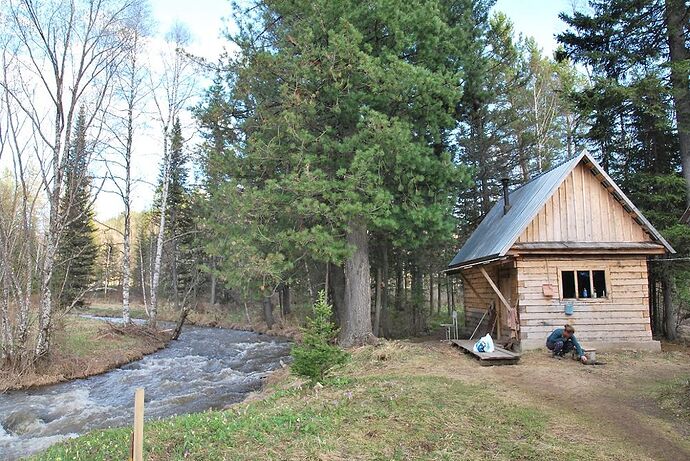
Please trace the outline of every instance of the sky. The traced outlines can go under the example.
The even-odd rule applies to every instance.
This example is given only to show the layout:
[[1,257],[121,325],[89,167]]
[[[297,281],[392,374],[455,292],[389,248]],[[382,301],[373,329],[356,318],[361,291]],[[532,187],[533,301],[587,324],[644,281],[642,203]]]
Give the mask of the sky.
[[498,0],[494,9],[505,13],[512,21],[517,32],[534,38],[546,54],[551,55],[557,46],[555,35],[565,30],[565,25],[558,17],[560,12],[572,13],[573,3],[578,4],[583,2],[576,0]]
[[[162,38],[172,25],[178,22],[185,24],[191,32],[192,40],[188,50],[193,54],[214,61],[222,52],[227,42],[222,36],[222,31],[232,24],[230,0],[150,0],[152,16],[156,24],[154,41],[162,42]],[[493,11],[503,11],[513,21],[516,32],[533,37],[545,53],[551,55],[556,47],[555,35],[564,29],[564,25],[557,15],[562,11],[572,11],[573,1],[578,2],[583,0],[498,0]],[[133,210],[145,210],[152,202],[154,186],[158,175],[160,161],[159,148],[160,143],[154,134],[148,133],[143,136],[138,160],[135,160],[135,175],[139,181],[134,187],[133,196]],[[100,195],[95,204],[98,218],[103,220],[118,215],[121,211],[121,204],[115,195],[106,193]],[[201,91],[208,82],[201,78],[198,83]]]
[[[164,33],[176,20],[185,23],[193,33],[196,42],[194,47],[204,56],[212,57],[223,49],[224,41],[219,33],[230,21],[231,4],[229,0],[167,0],[151,0],[152,12],[158,24],[158,31]],[[562,11],[571,11],[573,3],[580,4],[582,0],[498,0],[494,9],[506,13],[513,21],[517,31],[527,36],[533,36],[542,47],[545,52],[550,54],[556,47],[555,35],[563,30],[564,25],[557,15]]]

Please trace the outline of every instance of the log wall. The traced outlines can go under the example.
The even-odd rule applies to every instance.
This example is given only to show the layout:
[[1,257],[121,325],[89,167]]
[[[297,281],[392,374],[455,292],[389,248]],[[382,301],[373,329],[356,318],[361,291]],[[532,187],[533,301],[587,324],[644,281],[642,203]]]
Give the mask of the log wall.
[[[521,327],[521,341],[533,347],[543,345],[546,337],[555,328],[570,322],[575,328],[577,337],[582,343],[602,341],[621,343],[643,342],[652,340],[650,321],[647,265],[645,256],[630,256],[613,255],[597,257],[517,257],[517,287],[519,294],[519,311]],[[569,300],[562,299],[559,270],[606,270],[608,298]],[[564,310],[566,302],[574,302],[574,315],[566,316]],[[543,284],[549,284],[553,287],[554,297],[544,296]]]
[[[507,313],[498,297],[478,267],[462,270],[463,276],[467,283],[463,282],[465,318],[465,326],[471,329],[475,328],[489,306],[493,302],[497,309],[500,309],[501,323],[501,330],[503,337],[508,337],[510,332],[505,321]],[[514,307],[517,296],[517,283],[516,272],[512,263],[506,264],[498,264],[483,266],[484,269],[501,291],[508,302]]]

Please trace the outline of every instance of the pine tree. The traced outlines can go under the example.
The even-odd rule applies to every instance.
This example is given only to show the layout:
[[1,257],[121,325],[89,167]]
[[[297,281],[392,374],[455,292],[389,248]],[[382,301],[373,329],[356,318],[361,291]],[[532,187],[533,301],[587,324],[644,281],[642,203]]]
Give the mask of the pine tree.
[[511,22],[503,12],[489,17],[487,8],[480,8],[475,16],[474,41],[463,69],[464,73],[462,102],[457,110],[459,154],[460,161],[473,169],[474,185],[461,193],[456,212],[459,218],[458,233],[462,239],[467,237],[490,209],[501,192],[501,179],[508,178],[515,183],[523,183],[555,164],[574,149],[578,128],[568,114],[572,114],[566,96],[577,83],[572,65],[567,62],[558,63],[542,54],[533,39],[517,35]]
[[456,128],[453,114],[459,102],[460,68],[468,41],[467,22],[472,1],[388,3],[390,2],[322,1],[255,2],[248,15],[240,11],[240,32],[232,38],[240,48],[242,58],[225,65],[233,73],[228,106],[235,112],[238,137],[226,151],[221,168],[224,179],[211,197],[211,211],[207,225],[213,237],[207,251],[222,258],[220,270],[225,280],[238,284],[250,278],[265,298],[281,285],[297,261],[307,259],[329,263],[331,280],[343,281],[333,301],[341,323],[341,342],[348,346],[371,339],[370,288],[370,237],[380,231],[390,239],[411,240],[408,247],[420,249],[424,243],[452,233],[454,225],[451,210],[465,171],[451,160],[452,131]]
[[55,293],[59,294],[59,305],[63,308],[83,305],[84,296],[94,281],[94,274],[98,251],[94,236],[95,230],[91,191],[91,178],[87,170],[90,156],[87,139],[85,111],[82,106],[75,124],[73,141],[66,163],[63,192],[60,211],[64,227],[57,251],[57,269],[54,276]]

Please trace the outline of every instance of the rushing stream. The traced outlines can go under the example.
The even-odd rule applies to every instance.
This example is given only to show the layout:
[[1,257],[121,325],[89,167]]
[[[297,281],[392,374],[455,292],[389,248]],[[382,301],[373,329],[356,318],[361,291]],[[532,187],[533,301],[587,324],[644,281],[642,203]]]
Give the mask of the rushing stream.
[[178,341],[172,341],[167,348],[134,362],[101,375],[27,391],[16,391],[0,395],[0,460],[13,460],[41,450],[63,439],[81,434],[93,429],[130,425],[133,417],[133,396],[136,387],[145,387],[145,419],[151,419],[218,408],[243,400],[248,393],[261,387],[261,381],[269,372],[278,368],[289,356],[290,344],[286,341],[254,333],[233,330],[187,327],[183,331]]

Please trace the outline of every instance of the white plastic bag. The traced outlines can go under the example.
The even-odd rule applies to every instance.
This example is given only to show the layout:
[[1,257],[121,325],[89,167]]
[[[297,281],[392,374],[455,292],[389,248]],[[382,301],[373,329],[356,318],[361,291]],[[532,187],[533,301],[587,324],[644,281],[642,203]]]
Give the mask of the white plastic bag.
[[495,351],[495,345],[489,333],[476,342],[473,347],[474,352],[482,352],[491,353]]

